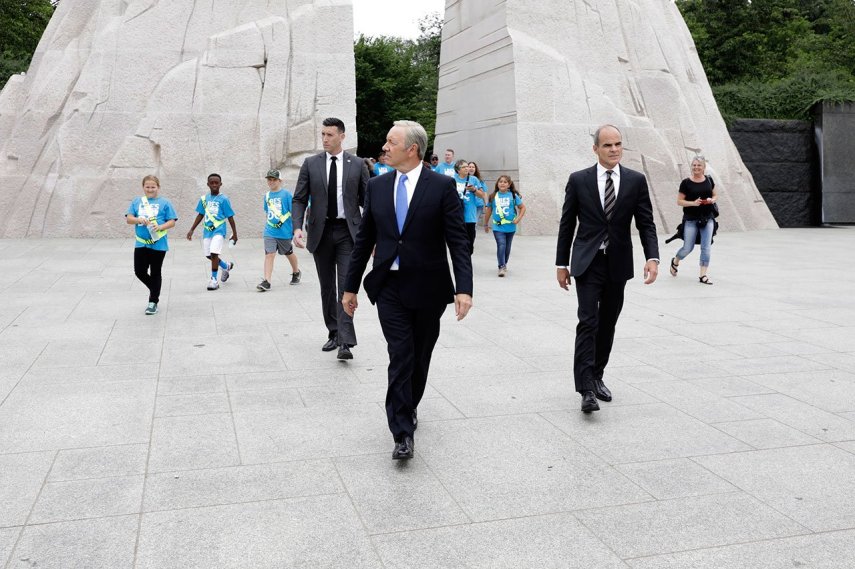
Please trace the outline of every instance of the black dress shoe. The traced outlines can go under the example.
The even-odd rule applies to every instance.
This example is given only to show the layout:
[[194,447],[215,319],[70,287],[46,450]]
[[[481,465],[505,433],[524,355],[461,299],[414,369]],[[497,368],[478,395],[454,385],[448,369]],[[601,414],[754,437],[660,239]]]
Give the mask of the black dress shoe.
[[593,391],[586,391],[582,393],[582,401],[581,408],[582,412],[586,413],[590,413],[594,411],[598,411],[600,408],[597,402],[596,397]]
[[327,342],[322,346],[322,351],[327,352],[334,350],[337,346],[337,338],[335,337],[331,337],[333,338],[329,338]]
[[594,383],[595,383],[595,388],[594,392],[597,399],[607,402],[610,402],[612,399],[612,395],[610,391],[604,384],[604,383],[601,379],[597,379]]
[[417,410],[414,409],[412,413],[412,417],[413,425],[414,430],[417,429],[418,421],[417,414]]
[[339,348],[338,352],[337,359],[342,360],[349,360],[353,359],[353,356],[348,345],[342,344]]
[[397,442],[396,441],[392,456],[393,460],[405,459],[409,459],[413,457],[414,447],[414,442],[413,438],[408,436],[404,438],[401,442]]

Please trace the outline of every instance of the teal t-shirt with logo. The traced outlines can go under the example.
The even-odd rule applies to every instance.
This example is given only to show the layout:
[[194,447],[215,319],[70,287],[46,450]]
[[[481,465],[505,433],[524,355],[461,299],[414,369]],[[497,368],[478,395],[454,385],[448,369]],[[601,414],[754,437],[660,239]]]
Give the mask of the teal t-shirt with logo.
[[264,210],[267,215],[264,230],[264,236],[282,239],[293,239],[293,224],[291,215],[292,199],[292,194],[286,190],[280,189],[279,191],[273,192],[267,192],[264,197]]
[[[491,218],[493,231],[511,233],[516,231],[517,225],[512,223],[501,223],[503,217],[506,221],[512,221],[516,218],[517,214],[516,208],[523,203],[521,196],[516,196],[511,192],[497,192],[493,200],[487,206],[491,211]],[[501,210],[501,216],[498,214]]]
[[[156,217],[156,223],[160,226],[170,220],[177,220],[178,217],[171,203],[168,199],[159,197],[147,200],[148,207],[143,205],[143,196],[137,196],[131,203],[125,215],[132,215],[136,217]],[[152,238],[148,227],[143,225],[135,225],[135,247],[138,248],[146,247],[158,251],[168,251],[168,237],[166,234],[153,243],[144,243]]]
[[227,235],[226,220],[234,215],[229,198],[221,194],[215,196],[209,194],[202,197],[198,202],[195,210],[198,214],[203,215],[203,238],[210,238],[216,235]]

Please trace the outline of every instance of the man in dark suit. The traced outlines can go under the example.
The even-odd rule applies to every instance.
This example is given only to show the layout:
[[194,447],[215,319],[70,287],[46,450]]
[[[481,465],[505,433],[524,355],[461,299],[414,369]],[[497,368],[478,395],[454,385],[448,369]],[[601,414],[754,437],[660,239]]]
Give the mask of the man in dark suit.
[[[301,166],[293,200],[294,244],[308,249],[313,255],[319,279],[324,319],[328,332],[328,339],[321,349],[326,352],[338,349],[338,360],[352,360],[351,348],[357,344],[352,318],[342,310],[340,302],[342,289],[356,234],[362,218],[361,213],[369,172],[363,160],[343,150],[342,143],[345,137],[345,124],[338,118],[328,118],[323,120],[321,133],[324,152],[307,158]],[[310,197],[311,201],[307,223],[308,243],[304,241],[303,224]]]
[[616,323],[623,305],[625,283],[633,277],[632,243],[630,232],[631,221],[634,217],[646,259],[644,269],[645,285],[654,282],[658,273],[658,243],[647,182],[643,174],[619,165],[623,152],[621,132],[613,125],[603,125],[595,132],[593,149],[599,160],[595,166],[571,174],[565,190],[565,198],[559,228],[556,259],[558,285],[567,291],[573,276],[576,280],[579,322],[576,329],[574,364],[575,388],[582,396],[582,411],[586,413],[599,410],[597,399],[611,402],[612,396],[602,379],[612,348]]
[[[422,162],[427,142],[427,134],[422,126],[412,121],[395,121],[384,146],[388,162],[396,170],[369,180],[363,220],[356,239],[345,284],[342,306],[351,316],[357,308],[357,294],[362,276],[372,252],[376,248],[372,269],[363,282],[369,300],[377,305],[378,314],[390,357],[386,403],[387,420],[395,442],[392,459],[412,458],[414,448],[413,436],[417,423],[417,407],[424,393],[432,352],[440,332],[440,319],[447,305],[454,302],[458,321],[466,316],[472,304],[472,271],[467,233],[464,224],[462,209],[453,178],[430,171]],[[449,270],[446,247],[450,252],[454,273],[454,283]]]

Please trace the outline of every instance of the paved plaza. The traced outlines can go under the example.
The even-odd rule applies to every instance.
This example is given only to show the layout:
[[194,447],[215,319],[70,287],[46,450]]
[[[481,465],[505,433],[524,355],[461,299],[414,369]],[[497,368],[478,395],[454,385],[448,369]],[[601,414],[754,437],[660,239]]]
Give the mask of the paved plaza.
[[615,395],[598,413],[582,415],[571,377],[576,297],[555,283],[554,237],[516,237],[507,278],[496,278],[493,238],[480,231],[476,242],[474,310],[460,324],[446,311],[410,461],[391,461],[392,441],[383,411],[387,356],[375,310],[361,293],[354,361],[343,363],[319,349],[326,339],[312,257],[300,250],[303,284],[289,287],[286,259],[277,258],[272,291],[256,293],[263,262],[260,239],[245,239],[227,253],[238,263],[228,283],[211,293],[199,243],[172,238],[159,315],[144,316],[147,294],[132,274],[132,241],[124,240],[1,240],[0,255],[0,568],[284,568],[476,568],[717,569],[852,568],[855,559],[855,227],[721,233],[714,244],[710,274],[714,287],[697,283],[697,248],[672,279],[666,266],[678,243],[663,244],[661,274],[654,286],[631,280],[606,383]]

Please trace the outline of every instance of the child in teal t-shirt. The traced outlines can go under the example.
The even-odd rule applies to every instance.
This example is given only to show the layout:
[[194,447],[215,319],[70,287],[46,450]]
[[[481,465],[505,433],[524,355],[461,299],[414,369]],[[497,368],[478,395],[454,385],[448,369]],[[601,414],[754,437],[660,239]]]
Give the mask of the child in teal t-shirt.
[[525,214],[526,208],[510,177],[505,174],[498,178],[494,192],[490,196],[485,211],[485,231],[489,231],[491,224],[497,245],[498,277],[504,277],[507,272],[507,265],[510,255],[512,241],[519,223]]
[[236,244],[238,240],[232,207],[228,197],[220,193],[222,182],[220,174],[212,173],[207,177],[207,183],[210,193],[206,196],[201,196],[196,207],[197,215],[190,230],[187,234],[187,239],[192,241],[192,235],[198,225],[204,220],[203,229],[203,252],[210,261],[211,265],[211,280],[207,286],[207,290],[215,290],[219,288],[218,273],[222,269],[222,282],[229,280],[230,272],[234,267],[234,263],[224,261],[221,257],[227,232],[226,225],[227,219],[231,226],[232,232],[232,245]]
[[125,214],[127,224],[135,225],[134,271],[136,276],[149,290],[149,301],[145,310],[145,315],[153,315],[157,313],[162,281],[162,266],[168,247],[167,231],[173,227],[178,217],[170,201],[159,196],[160,182],[156,176],[150,175],[144,178],[142,184],[145,195],[134,198]]
[[297,257],[294,253],[292,244],[293,234],[293,223],[291,215],[293,194],[282,188],[279,170],[269,170],[266,177],[268,189],[264,197],[263,207],[266,214],[266,220],[263,235],[265,257],[264,264],[264,278],[257,288],[260,292],[270,291],[274,260],[277,254],[286,255],[292,269],[290,285],[300,284],[301,276]]
[[464,220],[470,243],[470,254],[474,253],[474,243],[476,234],[477,214],[477,198],[485,198],[485,194],[481,189],[481,185],[480,180],[474,176],[470,176],[468,170],[468,163],[464,160],[459,160],[456,164],[457,173],[453,176],[457,186],[457,190],[463,206]]

